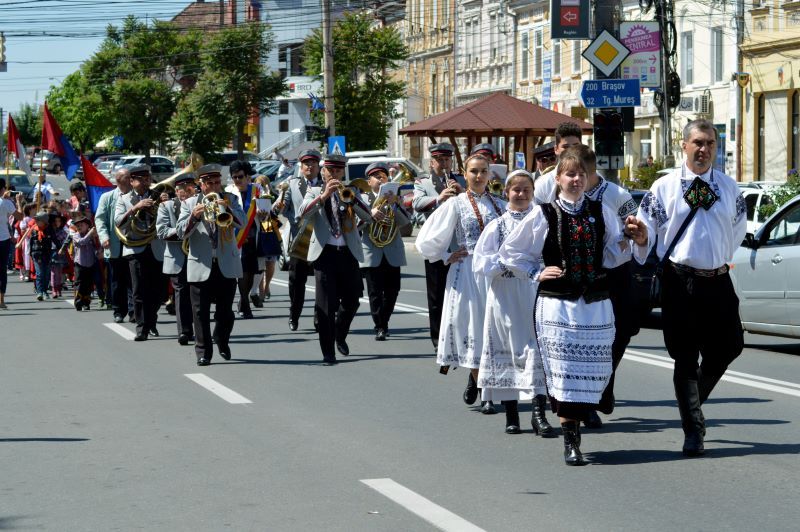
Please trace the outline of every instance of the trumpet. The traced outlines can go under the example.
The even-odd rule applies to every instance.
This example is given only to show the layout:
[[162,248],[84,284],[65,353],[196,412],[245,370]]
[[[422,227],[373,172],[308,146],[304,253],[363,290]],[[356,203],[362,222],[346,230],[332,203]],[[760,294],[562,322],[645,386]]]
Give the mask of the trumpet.
[[356,195],[355,188],[365,193],[369,192],[370,188],[368,182],[362,178],[357,178],[350,181],[348,185],[341,183],[338,187],[338,191],[340,198],[343,203],[351,203],[355,201]]
[[222,205],[218,201],[221,197],[216,193],[212,192],[204,196],[202,200],[204,207],[204,220],[208,223],[213,223],[222,229],[230,228],[234,220],[232,214]]

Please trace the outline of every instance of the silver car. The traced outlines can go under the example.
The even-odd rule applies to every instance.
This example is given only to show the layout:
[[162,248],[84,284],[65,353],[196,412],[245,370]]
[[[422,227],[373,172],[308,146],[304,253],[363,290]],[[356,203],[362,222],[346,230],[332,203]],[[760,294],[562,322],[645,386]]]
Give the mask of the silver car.
[[733,282],[740,300],[740,316],[745,330],[754,333],[800,338],[800,195],[785,204],[765,222],[755,234],[748,233],[742,245],[734,254],[731,273]]

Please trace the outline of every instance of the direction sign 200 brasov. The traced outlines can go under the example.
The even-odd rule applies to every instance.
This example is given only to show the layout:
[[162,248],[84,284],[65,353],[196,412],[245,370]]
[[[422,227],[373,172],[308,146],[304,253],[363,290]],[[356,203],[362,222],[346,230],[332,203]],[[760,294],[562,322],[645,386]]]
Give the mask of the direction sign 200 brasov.
[[621,107],[634,107],[642,105],[641,104],[639,79],[606,79],[604,80],[587,80],[583,82],[581,93],[581,98],[586,108]]

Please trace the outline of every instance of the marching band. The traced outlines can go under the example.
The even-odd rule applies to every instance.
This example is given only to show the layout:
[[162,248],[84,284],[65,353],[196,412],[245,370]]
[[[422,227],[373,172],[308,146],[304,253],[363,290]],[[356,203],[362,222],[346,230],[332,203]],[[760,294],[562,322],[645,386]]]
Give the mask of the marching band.
[[[531,399],[533,433],[546,439],[560,436],[545,416],[548,408],[559,418],[566,465],[584,465],[580,425],[602,428],[597,411],[609,414],[614,410],[614,373],[639,325],[633,310],[631,260],[644,261],[657,233],[659,254],[664,254],[664,203],[687,211],[674,190],[656,186],[639,209],[628,192],[598,175],[595,153],[580,142],[580,129],[565,123],[556,130],[556,167],[534,174],[519,168],[501,180],[501,190],[489,193],[490,167],[497,157],[492,144],[477,144],[463,163],[463,175],[453,172],[454,145],[441,142],[430,147],[430,174],[415,177],[410,210],[404,203],[403,190],[411,186],[401,170],[392,180],[393,168],[381,161],[367,166],[364,179],[347,179],[347,157],[307,150],[299,154],[299,171],[272,190],[267,179],[255,183],[249,163],[237,160],[229,167],[233,184],[223,189],[222,167],[193,158],[188,168],[153,186],[150,167],[140,164],[116,172],[117,188],[101,195],[94,220],[78,212],[73,219],[79,286],[76,308],[89,306],[95,253],[102,248],[111,283],[110,303],[116,322],[136,321],[136,342],[158,335],[156,315],[172,285],[179,345],[193,344],[197,366],[210,365],[215,347],[223,360],[230,360],[237,284],[239,318],[250,318],[254,275],[260,271],[261,233],[279,232],[279,215],[290,224],[283,236],[273,235],[289,255],[289,329],[296,332],[304,303],[307,277],[313,272],[315,283],[314,320],[323,366],[337,365],[337,355],[349,356],[348,336],[366,285],[375,341],[386,342],[407,259],[401,229],[413,223],[421,226],[413,245],[424,260],[431,336],[440,373],[467,367],[467,382],[462,397],[468,406],[481,399],[480,412],[494,414],[502,403],[507,434],[520,434],[519,401]],[[675,331],[686,322],[674,310],[673,298],[693,299],[693,292],[677,290],[665,298],[666,334],[675,365],[675,390],[685,434],[684,455],[702,455],[705,427],[700,407],[741,348],[734,316],[717,328],[732,331],[732,338],[714,361],[698,365],[696,356],[671,351],[688,342]],[[725,176],[720,174],[717,197],[734,219],[742,209]],[[713,128],[701,121],[687,125],[689,137],[713,138]],[[729,286],[717,282],[707,290],[732,301]],[[680,288],[685,271],[677,266],[665,281]],[[704,187],[699,163],[691,187]],[[715,268],[712,260],[696,264]]]

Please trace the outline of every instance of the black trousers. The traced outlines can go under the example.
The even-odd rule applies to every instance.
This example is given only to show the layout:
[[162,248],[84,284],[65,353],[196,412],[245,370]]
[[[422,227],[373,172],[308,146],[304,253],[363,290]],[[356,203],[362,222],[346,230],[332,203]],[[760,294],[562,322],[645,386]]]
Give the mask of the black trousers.
[[130,257],[129,264],[137,333],[146,333],[156,326],[157,320],[157,312],[161,302],[160,298],[163,292],[162,284],[162,263],[156,260],[148,244],[143,251]]
[[306,285],[308,276],[314,274],[313,266],[307,262],[293,257],[289,259],[289,278],[288,283],[290,302],[290,319],[293,321],[298,321],[303,309],[305,298]]
[[371,314],[376,328],[388,329],[388,324],[400,291],[401,273],[400,267],[391,266],[384,255],[379,267],[363,268],[362,272],[366,282]]
[[335,359],[335,340],[346,340],[350,326],[359,306],[359,299],[363,292],[363,286],[359,272],[358,262],[346,246],[339,247],[326,245],[320,257],[314,261],[314,269],[316,285],[315,311],[318,321],[320,347],[324,360]]
[[609,293],[614,313],[615,327],[615,335],[612,347],[612,365],[613,371],[607,386],[602,395],[598,409],[607,414],[612,414],[614,407],[614,392],[615,372],[623,357],[632,337],[638,334],[641,316],[635,315],[635,300],[633,292],[633,286],[632,265],[630,261],[608,271],[609,285]]
[[185,266],[178,275],[172,275],[171,280],[174,292],[174,297],[178,335],[185,334],[190,337],[194,335],[193,330],[193,316],[192,305],[186,271],[186,266]]
[[[229,342],[234,323],[234,313],[232,308],[237,286],[236,279],[224,277],[215,259],[210,274],[208,280],[198,283],[188,283],[192,309],[194,329],[196,337],[195,344],[195,350],[197,358],[211,359],[213,354],[212,338],[219,346],[227,346]],[[210,323],[210,307],[213,300],[215,307],[214,318],[215,326],[212,334]]]
[[447,276],[450,267],[442,261],[431,262],[426,260],[424,261],[425,267],[430,331],[431,339],[435,348],[438,348],[438,340]]
[[[674,379],[697,380],[699,368],[705,376],[722,376],[730,363],[737,358],[743,349],[743,331],[739,315],[739,301],[728,273],[708,278],[679,274],[668,263],[664,270],[662,285],[662,319],[665,344],[670,356],[675,361]],[[701,354],[703,360],[698,363]]]
[[109,271],[108,275],[110,288],[109,295],[111,302],[114,316],[124,316],[129,314],[133,314],[133,301],[131,289],[131,276],[129,262],[128,258],[119,257],[108,259]]
[[75,303],[81,303],[87,305],[89,305],[91,301],[91,297],[94,285],[94,281],[96,272],[99,268],[98,262],[91,266],[87,267],[82,266],[76,263],[74,264],[75,276],[75,295],[74,299]]

